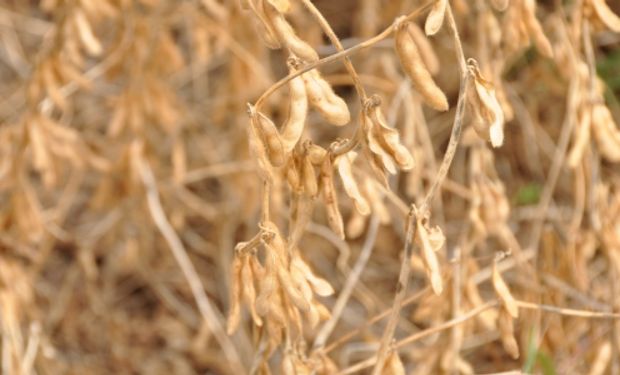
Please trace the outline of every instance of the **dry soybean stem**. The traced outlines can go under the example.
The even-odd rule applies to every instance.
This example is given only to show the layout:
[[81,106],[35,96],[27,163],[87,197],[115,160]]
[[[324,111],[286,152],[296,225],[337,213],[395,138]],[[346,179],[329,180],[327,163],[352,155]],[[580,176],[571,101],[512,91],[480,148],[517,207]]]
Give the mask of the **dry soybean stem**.
[[[490,300],[464,314],[443,323],[413,334],[400,340],[393,345],[393,349],[399,349],[411,343],[433,334],[453,327],[466,321],[491,308],[495,307],[499,304],[499,300]],[[521,308],[540,310],[567,316],[604,319],[620,319],[620,314],[614,313],[590,311],[560,308],[553,306],[538,304],[517,300],[516,303]],[[365,360],[343,370],[338,374],[349,374],[356,373],[371,366],[377,361],[377,357],[374,356]]]
[[[369,47],[389,37],[395,29],[395,25],[391,25],[379,34],[363,42],[352,47],[329,56],[312,63],[281,79],[266,90],[256,102],[255,106],[259,112],[260,111],[261,105],[271,94],[294,78],[322,65],[333,62]],[[431,0],[406,16],[404,20],[410,20],[415,18],[423,12],[433,4]]]
[[[529,247],[538,252],[539,245],[546,212],[550,203],[561,171],[563,167],[570,140],[576,121],[574,108],[576,108],[579,95],[578,78],[573,78],[570,83],[567,101],[567,110],[565,119],[563,123],[558,145],[555,151],[551,167],[545,185],[541,194],[540,202],[537,208],[537,214],[533,226],[533,231],[530,240]],[[534,261],[535,263],[537,258],[535,255]]]
[[[406,345],[433,334],[445,330],[462,323],[493,307],[497,306],[498,302],[497,300],[492,300],[473,309],[457,318],[452,319],[443,323],[411,335],[399,341],[393,345],[393,349],[398,349]],[[351,374],[356,373],[377,363],[377,356],[372,357],[367,359],[341,371],[338,375]]]
[[450,5],[448,4],[446,11],[447,20],[449,28],[454,40],[455,48],[460,75],[460,87],[456,111],[453,126],[449,143],[445,154],[434,181],[426,196],[422,205],[421,213],[425,214],[436,192],[443,182],[449,169],[456,151],[460,138],[461,133],[465,107],[465,99],[469,76],[467,65],[460,38]]
[[166,240],[190,287],[194,298],[201,314],[205,320],[210,330],[221,347],[228,361],[235,372],[241,373],[245,372],[241,364],[241,359],[235,348],[234,344],[226,334],[221,323],[222,317],[220,313],[212,306],[207,296],[200,279],[181,241],[167,219],[159,198],[157,184],[150,166],[147,161],[140,157],[138,159],[138,167],[142,181],[146,189],[148,208],[157,227]]
[[[336,35],[328,22],[310,0],[302,0],[303,3],[316,19],[325,33],[329,38],[339,52],[345,51],[339,39]],[[344,65],[352,79],[361,102],[363,104],[367,97],[367,95],[363,86],[360,78],[350,60],[346,55],[343,60]]]
[[373,215],[370,222],[367,236],[364,243],[363,247],[354,267],[350,273],[336,302],[332,310],[331,317],[323,326],[317,335],[314,345],[314,350],[321,350],[335,327],[343,311],[364,268],[365,267],[374,247],[379,224],[379,220],[377,216]]
[[[457,246],[454,250],[452,261],[453,265],[453,269],[452,273],[453,277],[452,300],[452,315],[453,319],[457,319],[460,315],[461,309],[462,276],[461,271],[461,249]],[[461,349],[461,342],[457,328],[454,326],[451,331],[450,344],[450,349],[452,353],[451,362],[449,366],[450,374],[459,373],[456,369],[456,360]]]
[[206,179],[219,177],[231,174],[252,172],[255,171],[255,162],[248,160],[241,160],[239,161],[233,161],[216,164],[191,170],[186,173],[182,180],[182,184],[191,184]]
[[[341,345],[346,342],[353,337],[377,322],[388,316],[392,310],[391,308],[386,310],[375,316],[369,320],[363,325],[341,336],[337,340],[330,344],[324,349],[324,353],[328,353]],[[429,288],[431,287],[426,287],[403,301],[402,306],[406,306],[415,302],[432,290]]]
[[409,262],[411,256],[417,225],[416,226],[418,212],[413,205],[408,216],[405,243],[403,252],[402,265],[400,272],[395,296],[391,313],[382,338],[380,347],[377,356],[377,360],[373,371],[373,375],[377,375],[381,374],[389,349],[400,314],[400,312],[408,283],[410,269]]
[[[334,31],[327,21],[310,0],[301,0],[316,19],[327,36],[331,41],[339,52],[343,52],[344,48]],[[348,56],[344,56],[343,61],[344,65],[352,80],[360,100],[361,105],[363,106],[368,96],[360,78],[355,69]],[[350,139],[339,148],[331,151],[334,157],[344,154],[355,148],[359,139],[359,124],[352,138]]]
[[521,308],[545,311],[555,313],[566,316],[581,317],[585,318],[600,319],[620,319],[620,313],[603,312],[593,311],[581,310],[566,308],[557,307],[553,306],[522,301],[517,300],[516,304]]
[[390,344],[393,338],[395,328],[400,315],[401,303],[405,296],[408,284],[410,266],[408,260],[411,256],[415,233],[414,227],[417,214],[425,216],[430,203],[436,192],[446,176],[456,151],[460,138],[464,113],[466,91],[469,77],[463,50],[455,21],[449,4],[447,5],[446,14],[449,28],[454,40],[454,47],[456,51],[460,74],[460,85],[458,101],[450,140],[444,158],[433,183],[425,198],[420,211],[414,213],[415,207],[412,206],[407,223],[407,235],[403,252],[403,257],[396,294],[391,315],[383,336],[372,375],[379,375],[383,368]]

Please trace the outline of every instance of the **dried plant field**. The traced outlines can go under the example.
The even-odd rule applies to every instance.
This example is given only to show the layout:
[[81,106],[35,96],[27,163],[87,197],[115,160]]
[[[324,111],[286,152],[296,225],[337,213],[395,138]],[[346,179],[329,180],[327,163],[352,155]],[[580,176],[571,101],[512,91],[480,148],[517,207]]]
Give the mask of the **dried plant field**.
[[0,364],[2,374],[373,374],[620,374],[620,2],[609,0],[534,1],[523,0],[0,0]]

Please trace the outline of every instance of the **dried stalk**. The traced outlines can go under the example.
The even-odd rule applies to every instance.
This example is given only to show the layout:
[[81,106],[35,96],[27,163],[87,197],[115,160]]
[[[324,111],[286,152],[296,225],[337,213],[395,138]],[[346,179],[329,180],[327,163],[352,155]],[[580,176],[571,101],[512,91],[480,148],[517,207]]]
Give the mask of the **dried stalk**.
[[[393,349],[398,349],[406,345],[428,336],[462,323],[472,318],[485,311],[498,305],[498,301],[494,300],[495,301],[490,301],[473,309],[466,313],[459,316],[458,318],[447,321],[438,325],[416,333],[401,340],[393,344]],[[340,375],[351,374],[356,373],[366,368],[376,365],[378,357],[374,356],[347,368],[338,373]]]
[[[271,94],[294,78],[322,65],[336,61],[370,47],[387,38],[395,31],[395,25],[393,24],[376,36],[358,44],[350,48],[334,54],[307,65],[293,73],[281,79],[266,90],[256,102],[255,106],[258,112],[259,111],[263,103]],[[431,6],[433,2],[431,1],[421,6],[417,9],[406,16],[403,20],[411,20],[415,18]]]
[[195,301],[202,316],[221,347],[230,365],[236,372],[244,373],[245,371],[242,365],[241,357],[237,352],[236,347],[224,330],[222,323],[223,318],[221,313],[213,307],[207,296],[199,276],[188,255],[181,241],[168,220],[166,216],[160,201],[156,181],[148,162],[140,156],[137,161],[137,167],[146,191],[148,207],[156,226],[164,237],[168,244],[191,289]]
[[366,265],[374,247],[375,242],[379,225],[379,220],[376,216],[372,216],[368,229],[368,233],[359,256],[353,268],[349,274],[345,283],[332,310],[331,317],[318,332],[313,347],[314,352],[322,350],[327,340],[335,327],[343,312],[356,284],[360,277]]
[[379,375],[382,371],[400,314],[401,305],[407,290],[410,268],[409,262],[415,237],[415,231],[414,227],[419,215],[426,215],[430,203],[439,187],[445,178],[457,149],[461,133],[465,107],[465,99],[469,75],[457,27],[452,12],[451,7],[448,3],[446,14],[450,31],[452,35],[461,77],[458,101],[451,135],[448,147],[433,183],[427,194],[419,211],[413,205],[409,214],[407,222],[407,233],[403,253],[403,258],[391,314],[382,339],[373,371],[373,375]]
[[[302,2],[315,18],[318,22],[325,33],[336,48],[338,52],[343,52],[344,49],[339,39],[328,22],[314,4],[309,0],[302,0]],[[343,61],[344,65],[352,79],[356,90],[362,104],[366,101],[367,95],[363,86],[360,78],[348,56],[344,56]]]
[[409,279],[410,267],[409,260],[412,254],[413,242],[415,238],[417,217],[418,213],[414,205],[408,215],[405,242],[401,263],[402,261],[402,265],[400,271],[393,304],[389,319],[384,332],[376,359],[373,375],[379,375],[382,371],[388,354],[389,348],[393,338],[394,332],[400,316],[400,309],[401,309]]

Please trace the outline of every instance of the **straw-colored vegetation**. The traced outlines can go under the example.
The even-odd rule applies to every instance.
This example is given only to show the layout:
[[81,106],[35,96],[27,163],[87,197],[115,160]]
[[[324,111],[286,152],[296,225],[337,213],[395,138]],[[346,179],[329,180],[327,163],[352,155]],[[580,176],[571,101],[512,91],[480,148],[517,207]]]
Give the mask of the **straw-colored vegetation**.
[[44,0],[0,2],[0,361],[3,374],[434,374],[534,373],[553,374],[620,374],[620,79],[620,19],[616,2],[601,0],[542,1],[526,0],[239,0]]

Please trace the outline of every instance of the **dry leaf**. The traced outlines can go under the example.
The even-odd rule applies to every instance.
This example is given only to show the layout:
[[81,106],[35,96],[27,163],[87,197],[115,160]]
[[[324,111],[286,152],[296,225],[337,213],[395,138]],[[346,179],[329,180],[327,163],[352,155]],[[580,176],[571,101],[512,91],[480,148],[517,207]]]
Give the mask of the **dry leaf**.
[[473,86],[469,91],[469,103],[475,114],[475,119],[474,126],[478,134],[484,139],[490,139],[491,143],[493,147],[499,147],[503,144],[504,136],[504,115],[501,106],[496,97],[493,85],[482,77],[475,60],[471,59],[468,62],[468,67],[473,79],[470,81]]

